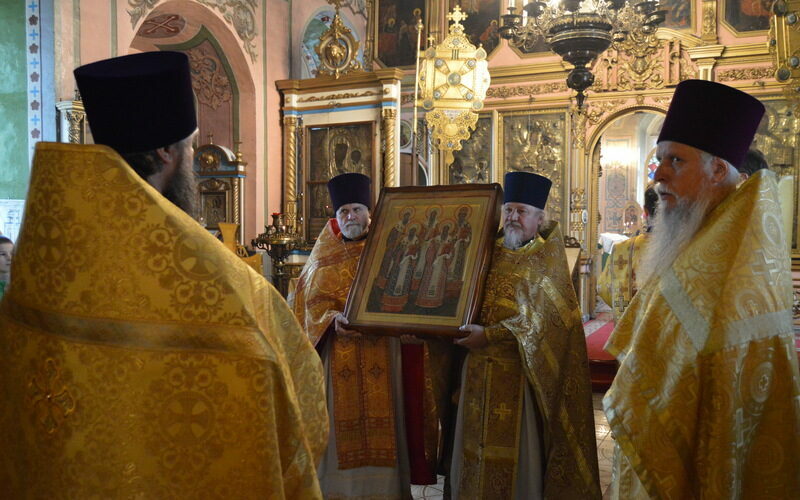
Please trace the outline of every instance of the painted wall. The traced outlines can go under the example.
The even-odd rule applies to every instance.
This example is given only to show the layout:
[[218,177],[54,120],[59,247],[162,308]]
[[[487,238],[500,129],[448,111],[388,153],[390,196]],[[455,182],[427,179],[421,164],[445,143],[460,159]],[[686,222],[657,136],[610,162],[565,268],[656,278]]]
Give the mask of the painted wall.
[[[71,97],[75,87],[72,71],[76,66],[105,58],[146,50],[157,50],[159,46],[184,42],[196,34],[201,26],[208,27],[222,48],[235,75],[240,92],[239,107],[241,149],[248,164],[245,191],[246,201],[244,234],[247,242],[263,230],[265,214],[280,210],[281,177],[282,173],[280,97],[273,82],[288,78],[290,62],[289,33],[290,3],[286,0],[267,0],[254,3],[242,1],[213,4],[189,0],[174,0],[132,3],[127,0],[61,0],[56,2],[55,45],[60,57],[55,69],[55,91],[60,98]],[[170,40],[143,40],[135,36],[149,15],[169,12],[181,14],[189,23],[184,33]],[[253,16],[246,22],[235,26],[233,13],[235,8],[245,8]],[[246,43],[241,33],[252,35]]]
[[0,72],[3,76],[0,80],[0,148],[0,199],[23,199],[27,190],[29,166],[28,159],[27,91],[26,31],[25,22],[26,1],[0,1],[0,19],[4,19],[0,26]]

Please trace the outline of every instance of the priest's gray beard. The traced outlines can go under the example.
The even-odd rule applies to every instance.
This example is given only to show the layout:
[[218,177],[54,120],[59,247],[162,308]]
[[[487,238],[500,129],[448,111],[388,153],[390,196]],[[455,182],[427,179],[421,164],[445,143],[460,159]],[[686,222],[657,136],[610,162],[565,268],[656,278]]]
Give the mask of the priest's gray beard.
[[514,222],[504,225],[504,246],[508,249],[514,250],[521,247],[524,242],[522,241],[523,235],[523,231],[521,225]]
[[361,237],[365,232],[366,227],[356,221],[352,221],[345,224],[345,226],[341,228],[342,233],[347,239],[355,240]]
[[710,204],[710,198],[705,197],[693,202],[683,199],[678,201],[674,208],[667,208],[660,200],[652,224],[652,229],[642,259],[641,270],[637,279],[640,289],[652,277],[659,277],[671,266],[680,253],[689,243],[704,223]]

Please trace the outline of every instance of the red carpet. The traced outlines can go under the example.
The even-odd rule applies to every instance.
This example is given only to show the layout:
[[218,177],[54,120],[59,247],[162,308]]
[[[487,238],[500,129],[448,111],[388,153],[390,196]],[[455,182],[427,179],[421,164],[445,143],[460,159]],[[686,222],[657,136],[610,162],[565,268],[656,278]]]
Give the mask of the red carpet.
[[613,321],[601,315],[596,319],[588,322],[584,324],[584,329],[588,334],[586,338],[587,348],[587,353],[589,360],[590,375],[594,391],[604,391],[610,386],[617,371],[617,363],[614,357],[607,353],[603,348],[613,330],[615,325]]
[[603,349],[609,337],[613,330],[615,325],[613,321],[607,321],[606,323],[586,338],[588,356],[590,361],[609,361],[614,360],[614,357],[612,356]]

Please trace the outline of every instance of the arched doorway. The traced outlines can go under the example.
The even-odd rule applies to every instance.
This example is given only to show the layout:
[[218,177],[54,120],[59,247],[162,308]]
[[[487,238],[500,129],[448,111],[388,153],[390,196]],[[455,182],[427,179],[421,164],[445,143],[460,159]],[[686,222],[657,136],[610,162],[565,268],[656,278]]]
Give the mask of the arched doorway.
[[614,243],[628,238],[643,228],[642,207],[644,200],[644,192],[651,179],[656,166],[654,159],[656,141],[664,118],[663,109],[642,107],[623,110],[609,117],[596,131],[590,142],[588,161],[591,195],[589,201],[589,238],[586,245],[598,246],[590,284],[592,293],[588,294],[590,314],[594,315],[596,305],[594,288],[605,261]]
[[[236,35],[225,21],[209,8],[193,2],[170,0],[154,8],[135,28],[135,35],[130,44],[128,52],[172,50],[186,53],[190,60],[198,109],[199,144],[206,144],[213,136],[213,142],[234,151],[238,148],[248,165],[245,183],[245,213],[255,214],[259,195],[262,191],[259,167],[261,163],[258,152],[264,149],[256,134],[258,115],[254,80],[248,60]],[[257,216],[244,217],[245,240],[256,235],[258,226]]]

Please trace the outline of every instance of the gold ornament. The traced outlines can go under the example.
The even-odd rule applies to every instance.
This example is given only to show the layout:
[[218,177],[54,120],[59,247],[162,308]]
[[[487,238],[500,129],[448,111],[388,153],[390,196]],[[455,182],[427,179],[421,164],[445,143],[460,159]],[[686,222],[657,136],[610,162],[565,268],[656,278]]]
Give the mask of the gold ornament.
[[490,76],[486,59],[486,52],[480,45],[477,49],[464,34],[464,28],[461,22],[467,18],[458,5],[447,16],[452,22],[449,28],[449,34],[439,46],[430,45],[419,57],[424,58],[418,81],[420,96],[418,104],[427,111],[426,118],[435,145],[445,152],[446,164],[454,162],[453,151],[461,149],[461,141],[469,138],[471,131],[475,129],[478,118],[477,112],[483,108],[483,101],[490,84]]
[[320,37],[320,43],[314,48],[320,59],[320,67],[317,73],[332,75],[337,79],[343,74],[361,69],[361,65],[357,59],[359,44],[349,28],[344,25],[339,15],[339,6],[337,2],[335,15],[330,26]]

